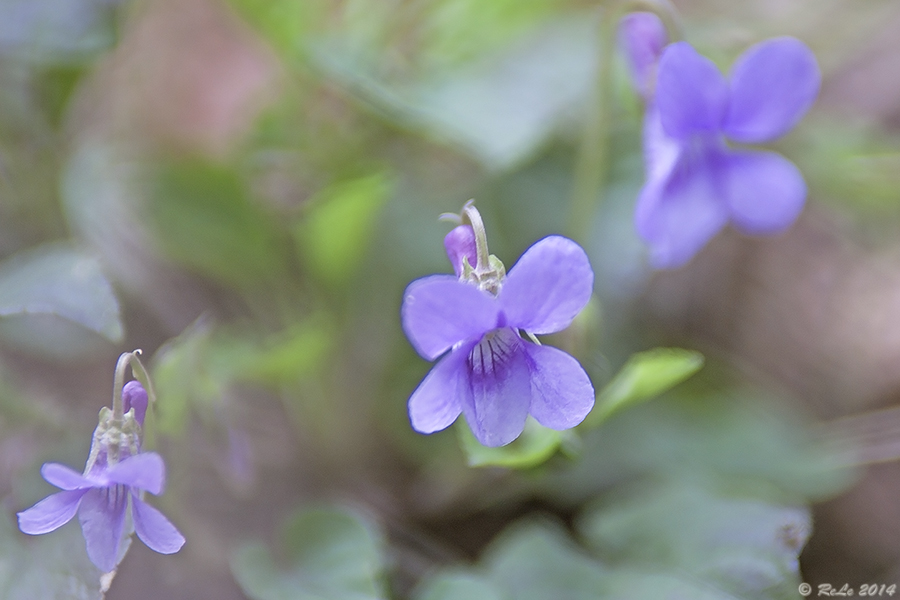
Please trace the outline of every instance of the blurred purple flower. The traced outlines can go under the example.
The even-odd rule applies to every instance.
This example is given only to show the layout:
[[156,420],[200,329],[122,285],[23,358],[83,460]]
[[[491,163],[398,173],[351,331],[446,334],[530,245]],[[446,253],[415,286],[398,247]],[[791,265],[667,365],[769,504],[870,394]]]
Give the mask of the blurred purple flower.
[[[686,263],[729,222],[745,234],[758,235],[777,233],[789,227],[801,212],[806,196],[806,185],[796,165],[774,152],[729,149],[725,138],[741,143],[769,142],[789,131],[805,114],[819,93],[820,75],[814,55],[801,41],[788,37],[770,39],[749,48],[738,58],[727,81],[711,61],[700,55],[686,42],[676,42],[663,48],[657,67],[655,90],[636,78],[636,84],[647,100],[644,139],[647,180],[639,196],[635,217],[638,233],[650,246],[652,263],[658,268],[674,268]],[[648,73],[647,54],[658,46],[659,30],[648,26],[646,16],[640,28],[624,20],[620,36],[632,62]],[[653,38],[642,44],[634,41],[641,32]]]
[[165,554],[177,552],[186,540],[161,512],[142,501],[140,490],[146,490],[153,494],[161,494],[164,483],[164,462],[157,453],[149,452],[128,457],[112,466],[108,466],[104,455],[85,476],[66,466],[55,463],[45,463],[40,471],[46,481],[64,490],[48,497],[18,515],[19,529],[27,534],[38,535],[53,531],[70,521],[77,511],[91,561],[103,572],[113,571],[118,563],[120,545],[125,536],[126,515],[130,512],[135,531],[140,539],[154,551]]
[[[409,398],[409,414],[413,428],[422,433],[432,433],[450,426],[462,412],[478,441],[486,446],[502,446],[521,435],[529,413],[545,427],[561,430],[580,424],[594,404],[594,391],[589,378],[577,360],[558,349],[525,341],[520,337],[519,329],[531,334],[549,334],[565,329],[590,300],[594,276],[585,252],[574,241],[558,236],[549,236],[530,247],[501,282],[496,295],[472,282],[449,275],[432,275],[412,282],[405,291],[401,314],[403,329],[420,356],[432,361],[445,354]],[[463,255],[471,262],[475,252],[472,239],[458,227],[445,239],[448,255],[458,274]]]
[[[85,539],[89,558],[104,573],[114,570],[121,559],[122,543],[131,533],[131,527],[147,546],[159,553],[170,554],[179,551],[186,539],[158,510],[142,501],[144,490],[158,496],[164,488],[165,470],[162,458],[154,452],[140,453],[140,433],[148,403],[147,393],[138,381],[132,381],[124,386],[121,396],[125,413],[123,422],[117,423],[111,417],[112,411],[105,407],[101,412],[100,423],[94,433],[90,456],[84,474],[58,463],[45,463],[40,471],[44,479],[64,491],[49,496],[28,509],[18,513],[19,529],[26,534],[37,535],[51,532],[69,522],[77,512]],[[111,451],[120,460],[110,462]]]

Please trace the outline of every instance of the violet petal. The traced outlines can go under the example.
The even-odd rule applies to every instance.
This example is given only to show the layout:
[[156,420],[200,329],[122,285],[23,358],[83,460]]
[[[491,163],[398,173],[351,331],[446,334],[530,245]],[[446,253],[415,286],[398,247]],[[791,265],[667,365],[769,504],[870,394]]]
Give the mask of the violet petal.
[[444,239],[444,244],[447,255],[458,278],[463,274],[463,258],[467,258],[468,263],[471,267],[475,267],[477,262],[477,251],[474,231],[471,225],[459,225],[449,232]]
[[63,490],[69,490],[84,489],[94,487],[99,483],[90,480],[68,466],[57,463],[45,463],[41,469],[41,475],[47,482]]
[[412,426],[418,432],[428,434],[445,429],[455,421],[462,409],[463,386],[469,382],[465,374],[468,355],[477,342],[471,342],[453,350],[441,359],[431,370],[410,397],[408,405],[409,415]]
[[664,47],[668,41],[667,33],[664,25],[656,14],[648,12],[632,12],[622,18],[619,24],[618,31],[619,45],[623,50],[629,66],[635,88],[639,91],[646,101],[650,101],[653,91],[653,81],[656,71],[657,64]]
[[777,153],[744,151],[727,154],[724,182],[725,199],[731,212],[731,220],[738,229],[749,234],[762,234],[773,233],[786,229],[794,222],[802,210],[806,195],[806,186],[800,171],[793,163]]
[[463,409],[467,422],[476,438],[483,445],[493,447],[505,445],[516,439],[523,431],[529,408],[531,393],[530,373],[525,354],[521,346],[525,344],[511,328],[505,328],[490,333],[474,347],[468,356],[467,373],[468,385],[464,386]]
[[699,54],[686,42],[676,42],[666,47],[660,60],[657,79],[656,101],[664,131],[671,137],[684,139],[694,134],[718,132],[727,109],[728,89],[726,81],[713,62]]
[[502,286],[498,298],[508,325],[537,334],[554,333],[567,327],[590,299],[593,286],[593,272],[584,250],[572,240],[559,236],[549,236],[532,245],[512,268]]
[[643,135],[643,145],[646,177],[648,181],[662,181],[668,179],[681,156],[685,147],[683,143],[666,135],[662,127],[659,116],[659,112],[655,105],[649,105],[647,109],[644,120]]
[[78,514],[86,544],[88,556],[95,565],[103,572],[109,572],[115,569],[119,558],[119,547],[121,543],[129,492],[123,485],[93,489],[84,494]]
[[109,481],[145,490],[157,495],[162,492],[165,480],[165,467],[162,457],[154,452],[147,452],[131,456],[114,465],[107,470],[106,475]]
[[789,37],[780,37],[754,45],[742,54],[732,68],[730,87],[730,101],[723,127],[724,132],[732,139],[746,143],[766,142],[782,135],[794,127],[814,102],[819,90],[821,77],[815,57],[809,48],[797,39]]
[[24,533],[32,535],[39,535],[53,531],[70,521],[76,513],[82,498],[88,490],[82,489],[55,493],[45,498],[30,508],[17,513],[19,529]]
[[720,197],[719,172],[722,155],[720,151],[701,148],[694,151],[684,151],[668,176],[649,180],[641,192],[637,203],[635,219],[638,233],[650,245],[651,261],[656,268],[676,268],[686,263],[728,222],[729,212]]
[[140,539],[151,549],[162,554],[171,554],[179,551],[185,543],[185,538],[160,511],[140,500],[136,494],[132,494],[132,509],[135,531]]
[[496,326],[498,314],[497,304],[494,298],[470,284],[460,281],[450,275],[433,275],[412,282],[406,289],[401,310],[401,321],[408,338],[419,354],[429,360],[434,360],[452,346],[464,340],[480,338],[483,334]]
[[551,429],[562,430],[573,427],[581,423],[593,407],[595,398],[594,389],[586,373],[577,360],[568,354],[556,348],[540,345],[523,343],[523,347],[529,359],[532,391],[530,413],[540,424]]

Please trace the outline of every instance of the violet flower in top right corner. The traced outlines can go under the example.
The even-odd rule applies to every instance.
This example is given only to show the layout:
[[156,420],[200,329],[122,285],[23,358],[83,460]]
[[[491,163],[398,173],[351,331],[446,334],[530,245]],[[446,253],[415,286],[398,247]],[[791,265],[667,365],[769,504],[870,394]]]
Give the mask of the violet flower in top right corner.
[[[789,37],[772,38],[750,47],[736,61],[726,79],[712,61],[699,54],[687,41],[665,45],[665,31],[655,14],[634,12],[620,24],[620,42],[632,67],[635,84],[645,99],[644,144],[646,179],[637,202],[635,220],[637,231],[650,248],[650,260],[656,268],[675,268],[686,264],[728,223],[747,235],[777,234],[791,226],[803,208],[807,192],[803,176],[792,162],[776,152],[730,148],[728,141],[744,144],[768,143],[792,129],[813,104],[820,88],[820,72],[812,51],[799,40]],[[658,62],[649,61],[646,52],[658,49]]]

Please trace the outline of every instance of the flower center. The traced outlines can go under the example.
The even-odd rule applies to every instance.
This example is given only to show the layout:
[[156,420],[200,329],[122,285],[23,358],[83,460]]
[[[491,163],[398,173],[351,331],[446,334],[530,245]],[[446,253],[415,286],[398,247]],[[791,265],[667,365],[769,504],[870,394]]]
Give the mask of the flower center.
[[101,496],[104,499],[109,510],[115,510],[127,501],[128,488],[122,484],[115,484],[100,489]]
[[488,332],[473,349],[468,359],[470,368],[473,374],[478,377],[492,376],[501,371],[514,351],[519,338],[513,329],[505,327]]

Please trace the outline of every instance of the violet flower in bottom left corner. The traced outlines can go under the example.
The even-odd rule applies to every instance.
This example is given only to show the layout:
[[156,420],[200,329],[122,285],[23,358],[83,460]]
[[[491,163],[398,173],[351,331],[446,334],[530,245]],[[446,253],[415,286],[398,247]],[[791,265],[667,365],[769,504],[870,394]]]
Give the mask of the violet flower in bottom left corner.
[[89,558],[104,573],[114,571],[120,559],[120,548],[125,536],[126,516],[130,513],[134,529],[140,539],[152,550],[165,554],[176,553],[186,540],[164,515],[141,499],[141,491],[147,491],[155,495],[160,494],[164,486],[165,470],[162,458],[153,451],[130,456],[111,466],[104,460],[98,460],[85,476],[59,463],[45,463],[40,471],[45,480],[63,490],[42,500],[29,509],[18,513],[19,529],[26,534],[37,535],[54,531],[71,520],[77,512],[85,539]]

